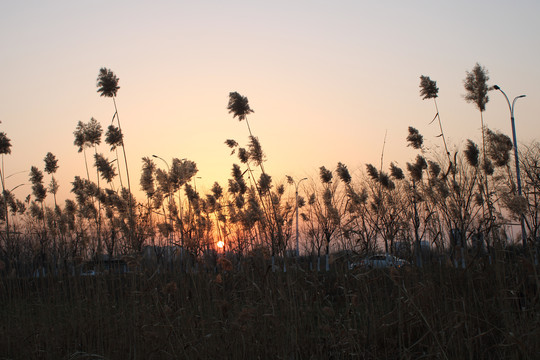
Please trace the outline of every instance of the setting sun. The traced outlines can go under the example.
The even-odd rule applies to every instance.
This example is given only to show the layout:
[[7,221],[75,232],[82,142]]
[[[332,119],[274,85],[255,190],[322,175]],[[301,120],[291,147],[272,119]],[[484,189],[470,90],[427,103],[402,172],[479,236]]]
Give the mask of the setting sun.
[[138,359],[415,358],[535,358],[539,355],[540,303],[540,136],[539,0],[515,1],[250,1],[246,0],[160,1],[56,1],[0,1],[1,80],[0,98],[0,324],[0,359]]

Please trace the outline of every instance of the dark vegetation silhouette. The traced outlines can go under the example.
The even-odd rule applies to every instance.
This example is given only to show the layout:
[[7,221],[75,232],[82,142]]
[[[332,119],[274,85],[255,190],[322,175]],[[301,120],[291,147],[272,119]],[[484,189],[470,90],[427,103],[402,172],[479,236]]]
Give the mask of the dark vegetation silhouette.
[[[524,195],[517,196],[510,137],[485,125],[484,116],[489,91],[487,70],[477,63],[464,79],[465,99],[481,111],[481,147],[468,138],[463,145],[446,142],[437,102],[439,87],[429,76],[420,76],[420,98],[434,100],[436,115],[430,120],[403,129],[403,136],[416,155],[402,168],[395,160],[377,167],[369,163],[358,174],[339,161],[335,167],[320,166],[317,175],[296,183],[290,175],[281,180],[265,172],[266,155],[259,138],[253,134],[248,118],[255,114],[246,97],[230,91],[227,111],[248,126],[248,138],[244,146],[232,138],[224,141],[234,159],[227,184],[214,183],[209,192],[201,195],[194,183],[199,169],[193,160],[173,158],[169,161],[156,155],[143,157],[139,184],[145,199],[133,197],[124,140],[116,102],[120,79],[109,69],[101,67],[97,80],[98,94],[112,99],[115,110],[102,142],[103,127],[97,119],[76,123],[73,142],[85,162],[86,176],[75,176],[70,185],[74,198],[59,204],[56,196],[60,185],[55,176],[60,162],[53,153],[46,153],[43,168],[32,166],[28,175],[32,190],[25,199],[16,199],[8,183],[3,158],[11,153],[11,141],[4,132],[0,132],[2,198],[0,244],[0,347],[7,358],[274,358],[516,358],[534,358],[538,353],[539,306],[538,247],[540,227],[540,146],[537,140],[520,148]],[[356,265],[366,256],[383,253],[409,261],[405,267],[370,270]],[[437,120],[445,153],[430,150],[419,129]],[[513,231],[522,214],[525,219],[529,247],[522,247]],[[300,221],[300,257],[296,253],[295,215]],[[92,151],[95,174],[89,168],[86,150]]]

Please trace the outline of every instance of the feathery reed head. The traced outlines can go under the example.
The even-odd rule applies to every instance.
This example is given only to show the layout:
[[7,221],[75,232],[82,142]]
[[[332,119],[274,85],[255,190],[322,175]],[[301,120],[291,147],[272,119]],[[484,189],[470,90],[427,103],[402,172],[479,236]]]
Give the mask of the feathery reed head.
[[214,183],[211,189],[213,195],[218,201],[223,195],[223,189],[218,182],[214,182]]
[[465,100],[468,102],[474,103],[481,112],[485,111],[485,107],[489,99],[487,94],[490,89],[486,82],[489,80],[488,72],[485,68],[478,63],[474,67],[471,72],[467,71],[466,73],[466,77],[464,81],[464,87],[467,92],[464,96]]
[[437,178],[441,171],[441,167],[440,166],[437,162],[429,160],[428,162],[429,172],[430,176],[433,178]]
[[235,181],[242,179],[243,174],[238,164],[233,164],[232,172],[231,174]]
[[97,92],[100,93],[100,96],[111,97],[115,97],[119,88],[121,88],[118,85],[119,79],[113,72],[113,71],[104,67],[99,70],[99,73],[97,79],[97,85],[98,89]]
[[225,142],[226,145],[230,148],[234,148],[238,146],[238,143],[233,139],[227,139]]
[[177,158],[173,158],[170,171],[170,176],[171,180],[175,186],[181,186],[186,183],[190,181],[192,177],[196,175],[198,171],[196,163],[192,161],[184,159],[181,160]]
[[98,171],[101,175],[102,179],[106,180],[109,184],[112,181],[117,174],[116,174],[114,166],[112,164],[113,161],[110,161],[101,154],[95,154],[94,157],[95,161],[95,165]]
[[235,152],[238,145],[238,143],[233,139],[227,139],[225,142],[225,143],[228,147],[232,149],[231,154],[229,155],[233,155]]
[[247,115],[254,112],[250,107],[247,97],[242,96],[237,92],[229,92],[229,102],[227,108],[230,111],[228,112],[233,114],[233,118],[238,117],[238,120],[241,121],[246,119]]
[[414,164],[408,163],[407,162],[407,167],[409,171],[411,178],[415,181],[420,181],[422,178],[423,174],[423,170],[427,168],[427,163],[425,159],[425,158],[418,154],[416,160]]
[[123,135],[119,127],[117,127],[113,125],[109,125],[105,136],[105,143],[106,143],[111,146],[111,151],[114,151],[117,147],[122,145],[123,143]]
[[367,173],[372,180],[378,181],[379,179],[379,173],[377,169],[371,164],[366,164]]
[[[233,164],[232,175],[234,179],[229,181],[229,190],[234,193],[235,192],[239,192],[240,194],[244,194],[247,190],[247,186],[245,181],[243,177],[244,173],[242,172],[240,168],[237,164]],[[231,191],[231,190],[235,190],[236,191]]]
[[44,169],[46,173],[51,174],[55,173],[59,166],[58,165],[58,161],[54,154],[50,152],[48,152],[45,157],[44,159],[45,165],[45,169]]
[[197,193],[192,185],[188,183],[186,184],[185,185],[185,190],[186,198],[187,196],[189,202],[196,207],[198,207],[200,198],[198,192]]
[[438,90],[439,90],[436,85],[436,81],[431,80],[429,76],[423,76],[424,75],[420,76],[420,80],[421,78],[420,86],[421,90],[420,91],[420,96],[424,99],[437,98],[438,96]]
[[269,192],[267,191],[270,191],[271,185],[271,176],[265,173],[262,173],[258,182],[259,188],[262,194]]
[[74,144],[74,145],[78,147],[78,152],[82,152],[84,148],[85,144],[85,129],[86,125],[81,121],[80,120],[77,124],[76,129],[73,133],[75,137]]
[[47,192],[47,191],[42,182],[43,180],[43,174],[37,167],[33,166],[31,168],[30,176],[30,180],[32,184],[32,188],[33,194],[36,199],[36,201],[41,202],[45,199]]
[[494,167],[493,163],[490,158],[487,158],[483,159],[482,167],[484,171],[487,175],[493,175],[494,171]]
[[464,151],[465,157],[469,165],[476,167],[479,165],[479,150],[477,146],[472,140],[468,139],[466,147]]
[[12,147],[10,140],[6,135],[4,132],[0,132],[0,154],[10,154],[11,152],[11,145]]
[[327,169],[323,166],[321,166],[320,169],[320,176],[321,182],[325,184],[329,184],[332,180],[333,176],[331,171]]
[[141,176],[140,181],[141,188],[147,195],[149,197],[153,195],[155,191],[154,180],[154,173],[156,169],[156,165],[152,159],[148,157],[143,157],[142,159],[143,163]]
[[242,163],[246,164],[249,160],[249,155],[250,155],[246,149],[244,148],[239,148],[238,151],[238,157],[241,163]]
[[41,183],[43,180],[43,174],[36,166],[32,166],[31,169],[30,176],[30,180],[32,184],[34,184]]
[[253,136],[250,136],[250,141],[248,145],[249,154],[249,158],[256,164],[254,165],[260,166],[265,160],[265,155],[263,151],[262,147],[257,137]]
[[409,125],[408,130],[409,133],[407,137],[407,141],[409,142],[408,146],[410,146],[414,148],[415,149],[421,149],[423,144],[423,137],[416,128],[410,126]]
[[338,176],[344,183],[349,184],[350,184],[351,180],[351,176],[348,170],[347,166],[340,162],[339,161],[336,171]]
[[385,188],[389,190],[391,190],[395,188],[395,183],[390,179],[389,175],[382,171],[381,171],[379,175],[379,181],[381,185]]
[[397,180],[401,180],[404,179],[404,174],[402,169],[397,166],[392,162],[390,165],[390,174],[393,178]]
[[93,146],[98,145],[101,143],[101,137],[103,130],[101,125],[96,119],[92,117],[85,127],[85,141],[89,146]]
[[506,135],[500,132],[494,132],[486,127],[486,132],[488,143],[487,142],[488,151],[488,155],[493,161],[495,166],[498,167],[506,166],[510,160],[510,153],[513,148],[513,144],[511,139]]

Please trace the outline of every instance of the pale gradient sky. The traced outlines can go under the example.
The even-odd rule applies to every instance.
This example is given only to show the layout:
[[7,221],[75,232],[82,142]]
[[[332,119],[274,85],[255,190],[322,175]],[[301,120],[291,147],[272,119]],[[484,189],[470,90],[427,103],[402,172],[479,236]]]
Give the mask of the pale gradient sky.
[[[27,173],[33,164],[43,168],[43,156],[50,150],[59,158],[58,178],[62,197],[74,197],[69,192],[74,175],[85,175],[83,158],[73,143],[73,132],[79,120],[86,122],[94,116],[106,129],[114,112],[112,100],[98,96],[95,83],[100,66],[112,69],[121,80],[117,99],[134,190],[139,188],[141,157],[156,154],[170,161],[172,157],[194,160],[199,169],[198,189],[208,189],[216,179],[225,187],[233,162],[237,162],[223,142],[231,137],[244,146],[249,138],[246,125],[232,118],[226,108],[230,90],[248,97],[254,112],[249,118],[252,131],[260,139],[268,159],[266,168],[276,181],[283,182],[285,174],[301,177],[316,174],[320,165],[333,169],[340,160],[353,172],[363,169],[366,163],[379,164],[386,130],[385,169],[392,160],[403,166],[416,155],[406,144],[407,126],[417,127],[432,147],[441,146],[437,124],[428,125],[435,114],[433,101],[422,101],[419,95],[419,75],[430,76],[440,88],[438,104],[447,140],[456,147],[469,138],[480,141],[480,119],[477,109],[463,100],[465,72],[478,62],[489,71],[490,85],[499,84],[510,97],[528,94],[516,104],[517,139],[524,144],[538,138],[540,102],[540,20],[540,1],[530,1],[256,1],[107,1],[1,1],[0,6],[0,69],[0,128],[13,141],[12,154],[4,158],[7,175],[24,171],[8,179],[8,188],[28,181]],[[508,106],[501,93],[492,92],[484,115],[487,126],[511,135]],[[31,192],[29,185],[16,190],[20,198]],[[100,150],[112,159],[105,144]]]

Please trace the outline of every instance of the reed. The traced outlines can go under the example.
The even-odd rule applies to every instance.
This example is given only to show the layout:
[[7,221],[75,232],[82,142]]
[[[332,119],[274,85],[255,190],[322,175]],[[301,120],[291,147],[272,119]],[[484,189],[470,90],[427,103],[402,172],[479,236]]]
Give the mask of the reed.
[[463,270],[439,265],[427,265],[422,269],[410,267],[397,270],[347,271],[336,266],[332,272],[318,273],[290,269],[285,273],[270,271],[270,267],[255,266],[237,270],[235,266],[222,266],[232,271],[188,273],[152,273],[143,271],[126,275],[104,275],[92,277],[2,278],[0,298],[0,345],[5,359],[216,359],[223,358],[246,359],[288,359],[335,358],[397,359],[440,358],[511,359],[534,358],[540,351],[537,339],[540,327],[537,278],[532,264],[525,260],[508,262],[509,253],[500,251],[493,265],[484,264]]

